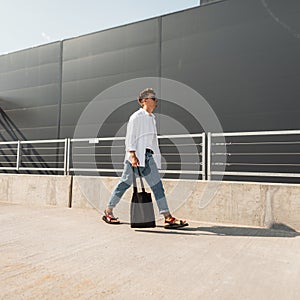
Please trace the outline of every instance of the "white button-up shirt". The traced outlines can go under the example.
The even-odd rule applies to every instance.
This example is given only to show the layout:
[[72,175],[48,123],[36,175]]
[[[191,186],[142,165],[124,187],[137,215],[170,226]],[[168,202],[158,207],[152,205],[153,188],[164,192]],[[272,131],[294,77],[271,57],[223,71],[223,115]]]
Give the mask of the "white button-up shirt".
[[155,118],[154,114],[150,114],[142,108],[132,114],[127,125],[127,129],[125,143],[126,150],[125,161],[131,161],[130,156],[130,151],[135,151],[141,167],[145,167],[145,153],[147,148],[152,150],[154,152],[153,157],[156,164],[159,169],[161,168],[161,154],[159,149],[158,142],[156,124]]

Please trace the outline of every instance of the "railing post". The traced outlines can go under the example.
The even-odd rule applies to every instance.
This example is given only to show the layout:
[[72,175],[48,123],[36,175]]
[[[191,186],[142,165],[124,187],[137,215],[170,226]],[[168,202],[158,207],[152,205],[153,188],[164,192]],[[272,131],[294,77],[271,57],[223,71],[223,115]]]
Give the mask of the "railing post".
[[69,137],[67,140],[67,164],[66,175],[69,175],[70,173],[70,161],[71,145],[71,140]]
[[206,174],[207,176],[206,171],[206,135],[204,131],[202,134],[202,173],[203,171],[202,176],[202,180],[206,180]]
[[64,175],[69,175],[69,138],[65,138],[64,147]]
[[17,148],[17,153],[16,164],[16,168],[17,172],[19,170],[20,162],[20,157],[21,159],[20,155],[21,151],[20,147],[21,149],[21,144],[19,140],[18,139]]
[[207,134],[207,180],[210,181],[211,179],[211,154],[212,156],[211,149],[212,151],[211,142],[211,134],[209,131]]

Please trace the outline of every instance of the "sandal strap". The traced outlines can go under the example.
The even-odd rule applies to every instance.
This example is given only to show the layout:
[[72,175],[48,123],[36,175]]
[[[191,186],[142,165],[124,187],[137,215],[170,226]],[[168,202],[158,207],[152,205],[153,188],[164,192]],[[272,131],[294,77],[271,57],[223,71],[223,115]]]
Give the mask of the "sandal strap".
[[119,219],[111,215],[106,215],[106,218],[110,220],[110,221],[113,220],[117,220]]
[[112,221],[110,220],[118,220],[118,217],[115,217],[111,214],[107,214],[109,213],[105,212],[105,216],[108,220]]
[[174,224],[176,222],[176,218],[174,217],[170,217],[172,218],[168,218],[167,221],[165,218],[165,223],[172,224]]
[[165,220],[165,223],[167,223],[171,225],[173,225],[177,224],[178,225],[182,225],[186,223],[186,221],[184,220],[177,219],[174,217],[169,218],[171,219]]

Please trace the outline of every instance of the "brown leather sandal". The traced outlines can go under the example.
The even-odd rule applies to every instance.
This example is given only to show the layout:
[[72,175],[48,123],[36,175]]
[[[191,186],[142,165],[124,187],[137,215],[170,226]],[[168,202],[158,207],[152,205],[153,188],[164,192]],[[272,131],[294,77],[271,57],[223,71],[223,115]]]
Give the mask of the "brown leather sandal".
[[105,210],[104,212],[104,216],[102,217],[102,221],[103,219],[106,223],[115,225],[116,224],[120,224],[120,223],[119,219],[113,216],[113,214],[108,214]]
[[184,220],[180,220],[173,217],[170,217],[165,219],[165,224],[164,228],[167,229],[175,229],[187,226],[190,225]]

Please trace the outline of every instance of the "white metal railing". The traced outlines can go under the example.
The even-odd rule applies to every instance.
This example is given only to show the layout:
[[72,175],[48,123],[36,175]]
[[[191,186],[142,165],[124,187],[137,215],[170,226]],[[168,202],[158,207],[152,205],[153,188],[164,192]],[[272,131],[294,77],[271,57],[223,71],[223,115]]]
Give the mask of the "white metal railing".
[[[105,138],[85,138],[69,139],[70,143],[69,151],[68,156],[68,170],[67,174],[71,173],[86,172],[121,172],[123,168],[116,168],[116,164],[111,168],[103,167],[112,164],[110,160],[103,161],[103,158],[111,158],[114,156],[119,156],[124,155],[120,150],[120,154],[113,153],[113,149],[120,148],[124,149],[124,143],[125,137],[109,137]],[[112,143],[117,143],[121,141],[121,145],[112,145]],[[104,152],[100,150],[107,150]]]
[[[46,171],[62,173],[66,175],[72,173],[76,174],[96,172],[111,173],[120,172],[123,170],[124,148],[124,137],[108,137],[106,138],[87,138],[77,139],[71,138],[51,140],[40,140],[22,141],[0,142],[0,170],[7,171],[17,171],[38,172]],[[167,174],[186,174],[198,176],[205,180],[205,133],[199,134],[167,135],[159,136],[160,146],[169,149],[161,154],[169,158],[162,164],[163,168],[161,172]],[[169,141],[169,144],[162,142]],[[180,149],[177,152],[173,150]]]
[[[229,178],[233,176],[237,179],[248,177],[253,178],[257,177],[272,178],[278,177],[287,178],[300,178],[300,130],[290,130],[286,131],[273,131],[187,134],[183,135],[166,135],[158,136],[163,158],[161,173],[173,175],[190,175],[205,180],[219,179],[221,177]],[[65,174],[82,174],[95,172],[106,173],[122,172],[124,155],[124,137],[109,137],[105,138],[89,138],[75,139],[71,138],[50,140],[14,141],[0,142],[0,171],[9,172],[13,171],[18,172],[53,172]]]
[[[74,173],[83,172],[122,172],[123,168],[124,150],[124,143],[125,137],[106,138],[96,138],[70,139],[70,143],[68,159],[68,164],[67,170]],[[162,163],[162,167],[161,173],[170,174],[179,174],[200,175],[202,179],[205,179],[205,171],[206,167],[205,158],[205,133],[199,134],[162,135],[158,137],[161,148],[167,147],[169,149],[173,149],[173,151],[162,151],[162,155],[167,158],[174,157],[180,158],[180,162],[177,161],[173,162],[169,159]],[[165,143],[164,140],[170,140],[174,143]],[[174,148],[182,150],[178,152],[174,152]],[[72,156],[72,164],[69,160]],[[110,168],[105,167],[108,164]],[[195,150],[191,153],[191,149]],[[197,138],[199,141],[195,141]],[[95,153],[92,155],[89,153]]]
[[66,173],[67,149],[68,139],[57,139],[53,140],[42,140],[22,141],[0,142],[0,170],[29,171],[57,171]]
[[[253,177],[273,177],[296,178],[300,178],[300,130],[286,130],[284,131],[269,131],[247,132],[215,133],[208,133],[208,158],[207,179],[211,180],[214,175],[218,176]],[[226,152],[218,152],[219,146],[226,147]],[[222,138],[222,143],[218,140]]]

